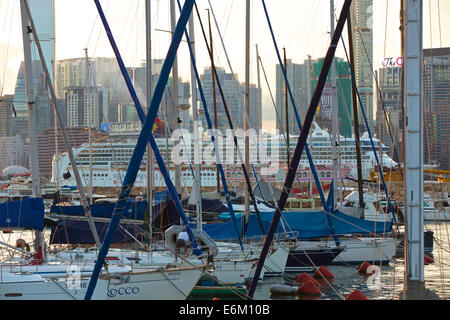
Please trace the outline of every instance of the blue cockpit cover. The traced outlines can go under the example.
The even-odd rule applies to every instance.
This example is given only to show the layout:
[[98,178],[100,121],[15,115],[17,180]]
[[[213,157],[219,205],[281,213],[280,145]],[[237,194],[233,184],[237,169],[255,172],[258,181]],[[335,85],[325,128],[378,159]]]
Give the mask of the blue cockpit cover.
[[[332,234],[329,229],[325,211],[316,210],[314,211],[287,211],[282,214],[282,219],[275,232],[279,234],[284,232],[282,225],[282,221],[286,227],[286,231],[292,231],[298,233],[297,239],[308,239],[327,236]],[[369,221],[353,217],[338,211],[333,214],[329,214],[330,220],[334,228],[335,235],[358,234],[370,234],[375,233],[380,234],[388,232],[392,230],[392,222],[377,222]],[[215,240],[221,240],[236,239],[236,235],[231,221],[222,223],[206,224],[202,226],[203,230]],[[249,218],[248,228],[246,232],[246,237],[258,237],[263,236],[256,217],[253,213]],[[260,212],[264,227],[267,230],[273,218],[273,212]],[[239,219],[237,227],[241,228],[241,222]]]

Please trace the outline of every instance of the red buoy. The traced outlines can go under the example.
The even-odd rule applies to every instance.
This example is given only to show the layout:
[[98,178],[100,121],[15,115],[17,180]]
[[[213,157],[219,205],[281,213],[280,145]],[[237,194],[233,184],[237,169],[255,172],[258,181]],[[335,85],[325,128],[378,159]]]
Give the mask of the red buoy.
[[295,281],[298,283],[303,283],[307,281],[311,281],[315,283],[316,285],[320,285],[319,284],[315,279],[305,272],[304,272],[298,277],[297,277]]
[[319,289],[313,281],[306,281],[299,287],[298,291],[300,294],[311,295],[321,295],[321,291]]
[[368,299],[360,290],[356,289],[347,296],[346,300],[368,300]]
[[361,273],[367,273],[367,269],[372,265],[367,262],[365,262],[361,264],[358,268],[358,272]]
[[325,266],[321,266],[315,271],[314,276],[315,278],[319,278],[334,279],[335,277]]

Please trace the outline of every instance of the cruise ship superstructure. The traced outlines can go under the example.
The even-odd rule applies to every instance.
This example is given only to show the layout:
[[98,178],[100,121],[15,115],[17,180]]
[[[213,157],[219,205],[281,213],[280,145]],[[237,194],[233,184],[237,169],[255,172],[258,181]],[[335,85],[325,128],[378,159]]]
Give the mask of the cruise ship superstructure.
[[[90,147],[87,143],[75,149],[74,153],[81,176],[84,185],[88,185],[90,173],[89,166],[89,157],[91,152],[92,162],[92,187],[120,187],[123,179],[137,139],[137,131],[112,133],[106,138],[99,142],[92,143]],[[259,179],[272,182],[283,182],[285,177],[287,157],[286,142],[284,136],[265,133],[250,144],[250,161]],[[174,145],[174,138],[156,138],[157,144],[169,170],[171,178],[175,181],[174,159],[176,152],[184,156],[184,162],[181,166],[181,187],[191,187],[193,183],[194,150],[192,138],[186,136]],[[320,180],[331,181],[333,168],[331,137],[329,133],[315,124],[313,131],[308,139],[309,146]],[[227,179],[231,183],[244,181],[238,154],[229,135],[218,139],[219,151]],[[207,133],[203,133],[200,151],[196,156],[201,158],[201,187],[213,187],[217,185],[217,180],[214,149],[210,137]],[[341,178],[349,177],[356,178],[356,155],[354,138],[348,138],[340,137]],[[58,181],[60,185],[76,186],[67,152],[53,157],[52,168],[52,182]],[[369,171],[375,167],[376,161],[369,137],[366,132],[360,139],[363,171],[367,176],[362,178],[368,178]],[[309,181],[313,179],[307,157],[303,155],[301,159],[297,175],[297,181]],[[145,154],[134,186],[145,187],[147,183],[146,160]],[[394,167],[398,164],[386,154],[388,147],[381,145],[382,157],[378,156],[384,167]],[[154,187],[165,187],[165,183],[155,162],[154,181]],[[299,136],[290,135],[290,143],[291,155]],[[379,149],[379,140],[374,138],[375,149]],[[253,171],[249,170],[251,180],[255,181]],[[240,143],[241,155],[244,156],[243,143]]]

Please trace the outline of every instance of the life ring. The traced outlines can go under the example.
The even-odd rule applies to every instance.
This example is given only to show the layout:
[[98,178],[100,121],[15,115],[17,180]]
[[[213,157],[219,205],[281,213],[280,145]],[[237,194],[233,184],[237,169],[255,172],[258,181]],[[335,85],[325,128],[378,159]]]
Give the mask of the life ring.
[[15,248],[16,247],[23,250],[30,251],[30,247],[26,242],[25,240],[21,239],[17,239],[15,244]]

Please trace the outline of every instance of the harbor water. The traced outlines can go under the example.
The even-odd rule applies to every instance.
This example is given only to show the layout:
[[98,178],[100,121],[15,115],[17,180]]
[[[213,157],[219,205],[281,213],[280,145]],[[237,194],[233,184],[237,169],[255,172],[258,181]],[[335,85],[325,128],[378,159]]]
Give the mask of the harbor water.
[[[300,274],[289,274],[288,276],[264,280],[263,284],[257,287],[254,297],[259,300],[274,299],[283,299],[306,300],[316,299],[319,300],[344,300],[353,290],[358,289],[370,300],[398,300],[404,298],[405,271],[404,256],[396,258],[387,265],[383,265],[379,266],[379,273],[372,276],[359,274],[357,270],[358,266],[354,265],[331,265],[326,267],[334,274],[335,278],[324,284],[319,287],[321,293],[320,297],[302,296],[298,295],[284,296],[271,296],[270,289],[274,284],[295,284],[293,279]],[[422,292],[416,292],[413,299],[422,300],[433,299],[450,300],[450,244],[449,240],[450,234],[450,222],[432,223],[425,222],[425,230],[432,230],[434,233],[434,245],[433,256],[434,262],[424,266],[425,283],[425,287],[428,291],[426,295]]]
[[[327,282],[322,281],[319,288],[321,292],[320,297],[303,296],[299,295],[281,296],[271,296],[270,289],[273,285],[284,284],[296,285],[294,279],[302,273],[290,273],[280,277],[266,279],[256,287],[254,300],[309,300],[313,299],[322,300],[344,300],[353,290],[358,289],[370,300],[398,300],[404,298],[405,280],[405,265],[403,256],[398,256],[387,265],[380,265],[376,274],[370,276],[359,274],[357,270],[358,265],[331,265],[327,267],[336,278]],[[425,222],[425,230],[430,230],[434,232],[434,248],[432,257],[435,262],[424,265],[425,277],[425,287],[428,291],[427,296],[418,291],[414,299],[423,300],[431,299],[450,300],[450,222],[432,223]],[[12,233],[0,233],[0,237],[3,242],[14,244],[17,238],[22,238],[31,244],[32,232],[28,231],[16,231]],[[4,259],[11,253],[3,248],[1,254]],[[47,238],[49,233],[45,232]]]

